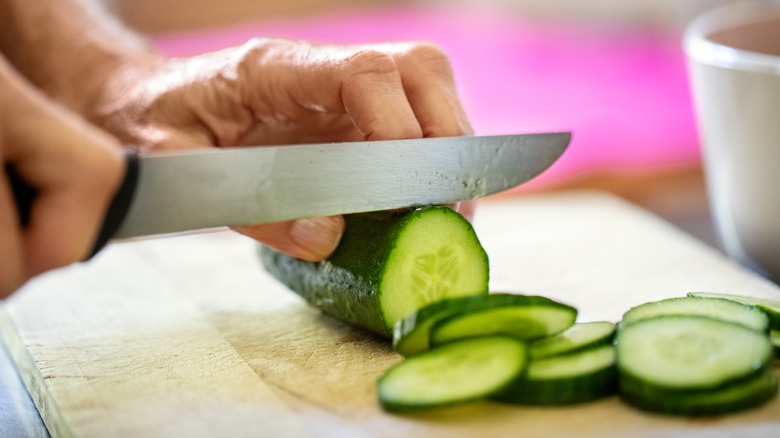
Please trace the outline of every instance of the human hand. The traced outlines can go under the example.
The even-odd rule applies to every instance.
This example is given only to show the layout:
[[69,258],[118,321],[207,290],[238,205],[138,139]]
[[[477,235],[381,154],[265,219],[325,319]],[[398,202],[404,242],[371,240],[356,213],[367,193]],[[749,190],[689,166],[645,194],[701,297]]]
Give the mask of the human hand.
[[[91,118],[129,145],[133,145],[142,151],[220,146],[286,144],[471,135],[472,131],[458,98],[451,68],[446,55],[436,47],[422,43],[405,43],[347,47],[315,44],[281,39],[255,39],[242,46],[186,59],[158,59],[150,63],[127,65],[118,70],[107,84]],[[342,217],[328,217],[254,226],[238,227],[239,231],[289,254],[308,260],[322,260],[336,248],[344,226]],[[469,218],[474,204],[466,202],[455,207]]]
[[[0,125],[0,190],[0,298],[6,297],[30,278],[45,271],[86,259],[96,237],[109,202],[121,179],[124,164],[119,144],[113,139],[62,108],[50,102],[25,82],[0,55]],[[23,180],[37,191],[28,225],[23,228],[19,222],[18,213],[5,171],[9,165]]]

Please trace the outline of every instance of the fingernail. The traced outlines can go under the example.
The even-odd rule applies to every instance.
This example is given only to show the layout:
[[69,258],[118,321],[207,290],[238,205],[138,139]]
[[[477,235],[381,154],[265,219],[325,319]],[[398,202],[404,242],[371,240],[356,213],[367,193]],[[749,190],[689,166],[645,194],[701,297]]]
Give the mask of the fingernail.
[[337,247],[342,235],[344,228],[343,218],[340,216],[331,216],[329,217],[322,217],[302,219],[296,220],[291,227],[290,232],[290,236],[292,240],[300,249],[300,253],[298,257],[313,261],[318,261],[327,258]]

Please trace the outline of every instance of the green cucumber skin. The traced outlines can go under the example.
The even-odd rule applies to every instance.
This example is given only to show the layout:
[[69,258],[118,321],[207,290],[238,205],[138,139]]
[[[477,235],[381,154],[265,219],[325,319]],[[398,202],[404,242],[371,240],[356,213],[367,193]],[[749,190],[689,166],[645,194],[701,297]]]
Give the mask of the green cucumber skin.
[[[345,215],[345,230],[338,247],[328,259],[322,262],[309,262],[295,258],[266,246],[261,246],[259,251],[260,259],[266,271],[313,306],[332,316],[385,337],[392,338],[392,329],[385,319],[380,306],[379,287],[385,274],[386,261],[395,247],[395,242],[408,223],[422,214],[437,210],[447,210],[447,214],[458,214],[446,207],[434,206],[400,211],[385,211]],[[487,254],[482,250],[482,256],[487,270],[488,263]],[[476,291],[487,293],[487,283],[483,291]]]
[[749,378],[737,381],[718,389],[711,389],[686,393],[679,393],[672,395],[648,386],[629,375],[620,373],[619,378],[619,394],[622,400],[635,407],[645,411],[670,415],[697,417],[713,416],[727,414],[757,407],[771,400],[778,394],[778,378],[773,368],[765,368],[760,373]]
[[[331,265],[327,262],[313,263],[292,257],[263,245],[259,251],[261,261],[266,271],[313,306],[332,316],[386,337],[378,301],[375,297],[375,291],[367,279],[353,275],[351,271]],[[329,275],[322,275],[325,271]]]
[[377,295],[377,285],[381,282],[383,263],[387,258],[399,233],[412,216],[413,212],[377,212],[373,213],[345,215],[345,231],[338,247],[328,259],[322,262],[310,262],[298,259],[265,246],[261,250],[261,260],[267,271],[310,304],[328,314],[385,337],[390,336],[385,327]]

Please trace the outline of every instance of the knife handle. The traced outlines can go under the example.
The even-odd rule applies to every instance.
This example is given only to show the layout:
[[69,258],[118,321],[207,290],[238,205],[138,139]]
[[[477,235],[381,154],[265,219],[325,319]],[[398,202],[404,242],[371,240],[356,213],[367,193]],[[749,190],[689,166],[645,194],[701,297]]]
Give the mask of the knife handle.
[[[92,249],[87,259],[91,258],[104,247],[119,228],[130,207],[138,180],[139,170],[139,156],[130,150],[125,152],[125,175],[120,187],[115,194],[107,210],[99,233]],[[17,210],[20,226],[25,229],[29,224],[33,205],[37,196],[37,190],[22,179],[13,167],[6,163],[5,172],[10,183]]]

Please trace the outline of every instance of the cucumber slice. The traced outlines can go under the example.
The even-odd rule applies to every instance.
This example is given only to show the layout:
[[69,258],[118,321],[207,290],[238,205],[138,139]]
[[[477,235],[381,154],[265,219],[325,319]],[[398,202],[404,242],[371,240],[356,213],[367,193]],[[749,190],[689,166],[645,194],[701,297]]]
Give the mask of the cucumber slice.
[[778,391],[778,379],[774,370],[770,368],[765,368],[755,376],[718,389],[678,393],[671,395],[664,391],[651,386],[647,386],[643,381],[635,379],[630,376],[621,374],[619,378],[620,395],[622,399],[634,406],[644,410],[667,414],[690,416],[710,416],[731,413],[759,406],[773,399]]
[[568,354],[532,360],[524,377],[512,385],[511,389],[494,398],[499,401],[516,404],[543,405],[566,405],[587,402],[617,394],[617,375],[615,363],[615,351],[613,345],[602,345],[596,347]]
[[486,305],[481,309],[475,309],[465,313],[459,313],[448,316],[434,323],[430,331],[430,346],[436,346],[458,339],[469,337],[501,334],[513,336],[525,341],[529,341],[559,333],[573,325],[577,316],[577,310],[573,307],[542,297],[525,297],[519,296],[514,300],[491,300],[488,294]]
[[774,330],[772,330],[770,334],[770,340],[773,346],[774,352],[774,356],[776,359],[780,359],[780,331]]
[[530,352],[531,358],[535,360],[551,356],[571,353],[607,344],[612,344],[616,328],[614,323],[606,321],[593,321],[595,322],[577,323],[559,334],[537,340],[530,344]]
[[623,315],[621,325],[629,325],[642,320],[662,315],[702,315],[738,323],[758,331],[768,332],[769,322],[768,317],[761,311],[754,307],[733,301],[719,298],[707,298],[691,296],[666,299],[643,304],[632,308]]
[[446,207],[429,207],[395,212],[362,213],[345,216],[346,226],[340,245],[328,260],[318,263],[306,262],[266,247],[260,248],[260,258],[266,270],[293,291],[324,312],[352,324],[372,331],[386,337],[392,337],[393,323],[427,304],[452,297],[487,294],[489,275],[488,258],[469,222],[458,213]]
[[[621,326],[616,336],[617,362],[620,378],[620,390],[626,399],[633,403],[638,400],[649,399],[640,406],[660,406],[672,399],[689,394],[703,394],[709,391],[718,391],[755,376],[770,367],[772,348],[767,335],[739,324],[713,318],[694,315],[667,315],[647,319],[625,326]],[[703,405],[696,409],[706,411],[707,407]]]
[[378,399],[385,410],[392,412],[415,412],[476,401],[504,391],[516,380],[522,376],[527,364],[527,348],[524,343],[514,338],[503,336],[473,338],[451,343],[433,350],[430,350],[399,363],[389,369],[377,382]]
[[480,295],[452,298],[433,303],[426,306],[398,321],[394,328],[393,347],[396,352],[408,357],[426,350],[430,349],[430,330],[435,323],[451,315],[468,313],[508,306],[520,306],[545,304],[552,304],[556,302],[544,297],[504,293],[493,293],[488,295]]
[[754,306],[765,313],[769,319],[769,325],[772,330],[780,330],[780,301],[744,296],[731,294],[700,292],[692,292],[687,295],[692,296],[706,298],[718,298],[732,300],[747,305]]

